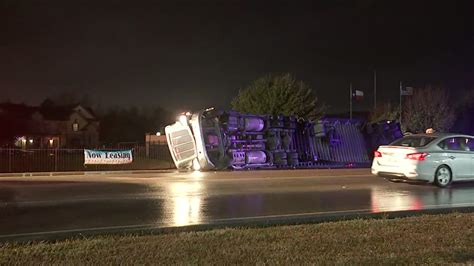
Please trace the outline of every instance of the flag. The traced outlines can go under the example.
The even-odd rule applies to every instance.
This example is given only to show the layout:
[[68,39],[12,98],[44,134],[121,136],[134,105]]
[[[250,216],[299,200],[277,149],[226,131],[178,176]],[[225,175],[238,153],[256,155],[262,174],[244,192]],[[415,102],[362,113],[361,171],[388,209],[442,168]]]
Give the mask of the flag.
[[413,94],[413,88],[411,87],[404,87],[406,88],[400,87],[400,95],[404,96],[408,96]]
[[364,94],[364,92],[360,90],[354,90],[352,93],[353,100],[354,98],[357,101],[363,100]]

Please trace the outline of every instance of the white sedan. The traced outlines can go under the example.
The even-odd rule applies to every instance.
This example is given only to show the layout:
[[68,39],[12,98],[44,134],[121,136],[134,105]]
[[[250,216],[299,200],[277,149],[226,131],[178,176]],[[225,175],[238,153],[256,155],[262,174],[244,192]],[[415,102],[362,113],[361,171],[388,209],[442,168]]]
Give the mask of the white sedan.
[[401,178],[409,180],[418,180],[433,183],[440,187],[447,187],[452,181],[474,180],[474,136],[455,134],[416,134],[404,137],[386,146],[381,146],[374,153],[374,158],[371,169],[372,174],[385,177],[392,177]]

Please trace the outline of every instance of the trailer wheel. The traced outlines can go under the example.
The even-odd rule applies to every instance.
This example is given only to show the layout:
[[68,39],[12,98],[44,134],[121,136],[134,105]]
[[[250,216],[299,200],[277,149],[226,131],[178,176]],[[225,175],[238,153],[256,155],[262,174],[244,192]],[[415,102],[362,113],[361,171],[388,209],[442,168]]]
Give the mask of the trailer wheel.
[[286,166],[288,163],[287,159],[287,155],[286,152],[275,152],[273,158],[274,156],[274,163],[278,166]]
[[290,165],[297,165],[299,162],[299,158],[298,153],[294,152],[290,152],[292,153],[287,153],[287,158],[289,166]]

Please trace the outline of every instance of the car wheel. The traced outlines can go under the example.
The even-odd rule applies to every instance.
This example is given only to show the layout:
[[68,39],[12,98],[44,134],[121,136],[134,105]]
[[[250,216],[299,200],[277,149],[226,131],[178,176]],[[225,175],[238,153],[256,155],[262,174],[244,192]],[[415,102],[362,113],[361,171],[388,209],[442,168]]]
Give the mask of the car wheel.
[[452,179],[452,174],[450,169],[445,165],[441,165],[436,171],[434,181],[437,186],[442,188],[446,187],[451,183]]

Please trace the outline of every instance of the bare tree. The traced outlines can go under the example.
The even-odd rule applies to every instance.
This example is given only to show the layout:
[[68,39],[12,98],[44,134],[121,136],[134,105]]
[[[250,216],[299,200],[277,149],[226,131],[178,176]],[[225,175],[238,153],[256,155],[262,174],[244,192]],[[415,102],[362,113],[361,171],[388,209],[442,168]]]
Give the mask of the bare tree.
[[413,95],[408,97],[407,98],[403,107],[403,123],[406,128],[412,131],[418,132],[422,132],[431,127],[437,131],[446,132],[451,128],[455,120],[455,112],[453,104],[451,103],[448,91],[442,88],[435,88],[428,86],[429,87],[415,89]]
[[377,109],[370,113],[369,120],[369,122],[374,123],[384,120],[398,120],[399,118],[399,107],[390,103],[384,103],[386,104],[377,107]]

